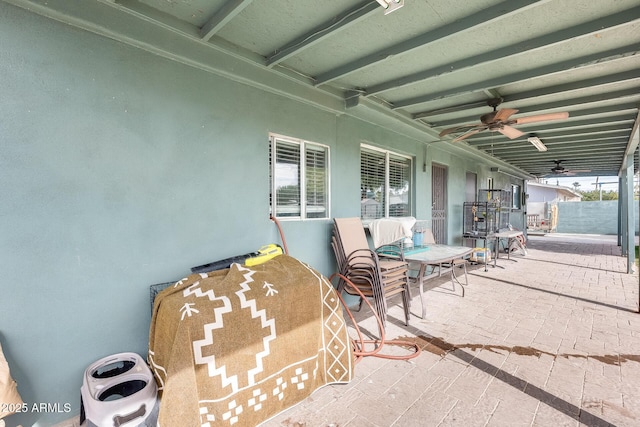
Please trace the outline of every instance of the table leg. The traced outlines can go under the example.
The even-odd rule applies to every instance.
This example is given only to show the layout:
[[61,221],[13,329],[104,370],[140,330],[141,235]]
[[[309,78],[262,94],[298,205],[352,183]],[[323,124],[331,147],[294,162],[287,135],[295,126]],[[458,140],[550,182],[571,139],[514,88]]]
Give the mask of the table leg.
[[494,258],[494,268],[498,267],[503,269],[506,267],[501,266],[497,266],[497,260],[499,256],[500,250],[500,237],[496,237],[495,239],[494,248],[495,257]]
[[418,276],[418,285],[421,302],[421,317],[423,320],[426,316],[426,294],[423,289],[424,283],[424,276],[427,265],[423,263],[421,263]]

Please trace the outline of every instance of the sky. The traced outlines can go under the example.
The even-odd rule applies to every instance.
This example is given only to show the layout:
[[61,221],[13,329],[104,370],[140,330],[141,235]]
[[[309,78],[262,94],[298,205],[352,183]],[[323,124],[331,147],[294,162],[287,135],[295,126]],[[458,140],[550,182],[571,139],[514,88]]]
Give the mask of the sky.
[[542,182],[553,185],[557,184],[561,186],[572,188],[575,181],[581,183],[577,190],[584,191],[589,191],[596,190],[596,186],[594,185],[597,177],[600,184],[601,182],[603,191],[618,191],[618,176],[590,177],[573,177],[561,177],[557,178],[553,177],[543,179]]

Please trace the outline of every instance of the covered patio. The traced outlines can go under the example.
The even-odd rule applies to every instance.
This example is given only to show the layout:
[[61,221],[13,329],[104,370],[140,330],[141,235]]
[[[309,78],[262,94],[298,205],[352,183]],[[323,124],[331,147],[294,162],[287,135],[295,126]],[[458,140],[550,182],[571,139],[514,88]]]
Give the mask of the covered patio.
[[[557,426],[636,426],[640,421],[640,317],[638,313],[638,273],[627,274],[625,259],[612,236],[565,235],[552,237],[530,237],[527,256],[498,259],[498,265],[506,268],[471,268],[465,298],[449,291],[450,285],[444,278],[442,285],[429,291],[428,315],[424,320],[414,316],[409,327],[404,326],[401,305],[393,305],[387,329],[389,337],[415,340],[423,348],[420,356],[407,362],[369,357],[356,365],[356,379],[351,384],[321,388],[306,401],[265,424],[269,427],[292,426]],[[414,294],[412,310],[415,315],[419,312],[420,302]],[[361,323],[375,332],[373,319],[365,319]],[[391,347],[386,350],[398,355],[401,351]]]
[[[637,373],[639,363],[632,349],[639,336],[638,273],[634,269],[634,178],[640,164],[640,0],[427,0],[0,0],[0,36],[2,40],[0,118],[1,149],[0,270],[5,278],[0,306],[0,340],[24,401],[46,403],[69,410],[11,414],[7,426],[68,426],[80,413],[79,391],[85,368],[98,359],[121,352],[149,353],[149,286],[181,280],[195,266],[251,252],[282,240],[270,217],[281,219],[291,255],[328,277],[338,269],[330,243],[333,218],[410,216],[430,222],[440,245],[474,245],[463,237],[464,202],[475,202],[480,189],[509,192],[510,225],[526,230],[528,181],[560,176],[617,177],[621,204],[614,218],[618,234],[610,244],[555,242],[556,251],[532,238],[529,257],[499,262],[507,268],[472,270],[465,299],[433,288],[426,320],[414,319],[409,329],[390,318],[388,330],[392,336],[411,336],[426,349],[417,360],[400,363],[368,358],[358,368],[358,379],[348,386],[327,388],[270,423],[278,425],[391,425],[470,424],[460,417],[473,416],[472,424],[562,424],[544,417],[595,425],[605,420],[617,425],[639,423]],[[398,306],[390,314],[400,320]]]

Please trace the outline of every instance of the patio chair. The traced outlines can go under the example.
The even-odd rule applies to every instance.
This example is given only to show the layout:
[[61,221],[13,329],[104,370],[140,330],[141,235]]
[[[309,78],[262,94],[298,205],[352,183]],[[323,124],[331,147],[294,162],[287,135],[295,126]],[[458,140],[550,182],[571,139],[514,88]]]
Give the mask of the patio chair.
[[408,264],[401,257],[401,252],[386,258],[370,249],[361,219],[357,218],[334,218],[334,229],[331,242],[339,268],[339,273],[348,278],[351,283],[341,280],[338,285],[338,291],[358,296],[358,292],[351,287],[355,286],[367,297],[373,299],[376,313],[384,325],[386,325],[387,305],[387,300],[399,294],[401,295],[405,317],[405,324],[409,325],[410,307],[410,293],[408,283]]

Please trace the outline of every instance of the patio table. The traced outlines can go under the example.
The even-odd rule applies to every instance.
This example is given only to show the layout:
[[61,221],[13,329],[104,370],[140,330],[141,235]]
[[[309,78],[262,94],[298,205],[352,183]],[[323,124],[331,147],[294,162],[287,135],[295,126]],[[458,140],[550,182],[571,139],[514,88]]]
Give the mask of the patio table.
[[[451,272],[455,268],[454,261],[459,259],[463,259],[472,253],[473,248],[462,246],[455,246],[439,244],[430,244],[432,245],[420,246],[404,250],[404,257],[406,261],[420,264],[418,275],[415,279],[418,284],[422,307],[421,318],[425,318],[426,314],[426,294],[424,287],[426,281],[437,277],[441,277],[444,273]],[[428,267],[432,268],[430,274],[425,274]]]
[[[511,245],[519,236],[523,236],[524,234],[522,231],[508,230],[507,231],[499,232],[494,235],[496,240],[495,243],[495,248],[494,267],[496,264],[496,262],[499,257],[500,250],[499,245],[500,239],[507,239],[507,259],[510,260]],[[526,255],[526,250],[523,246],[519,245],[525,255]]]

